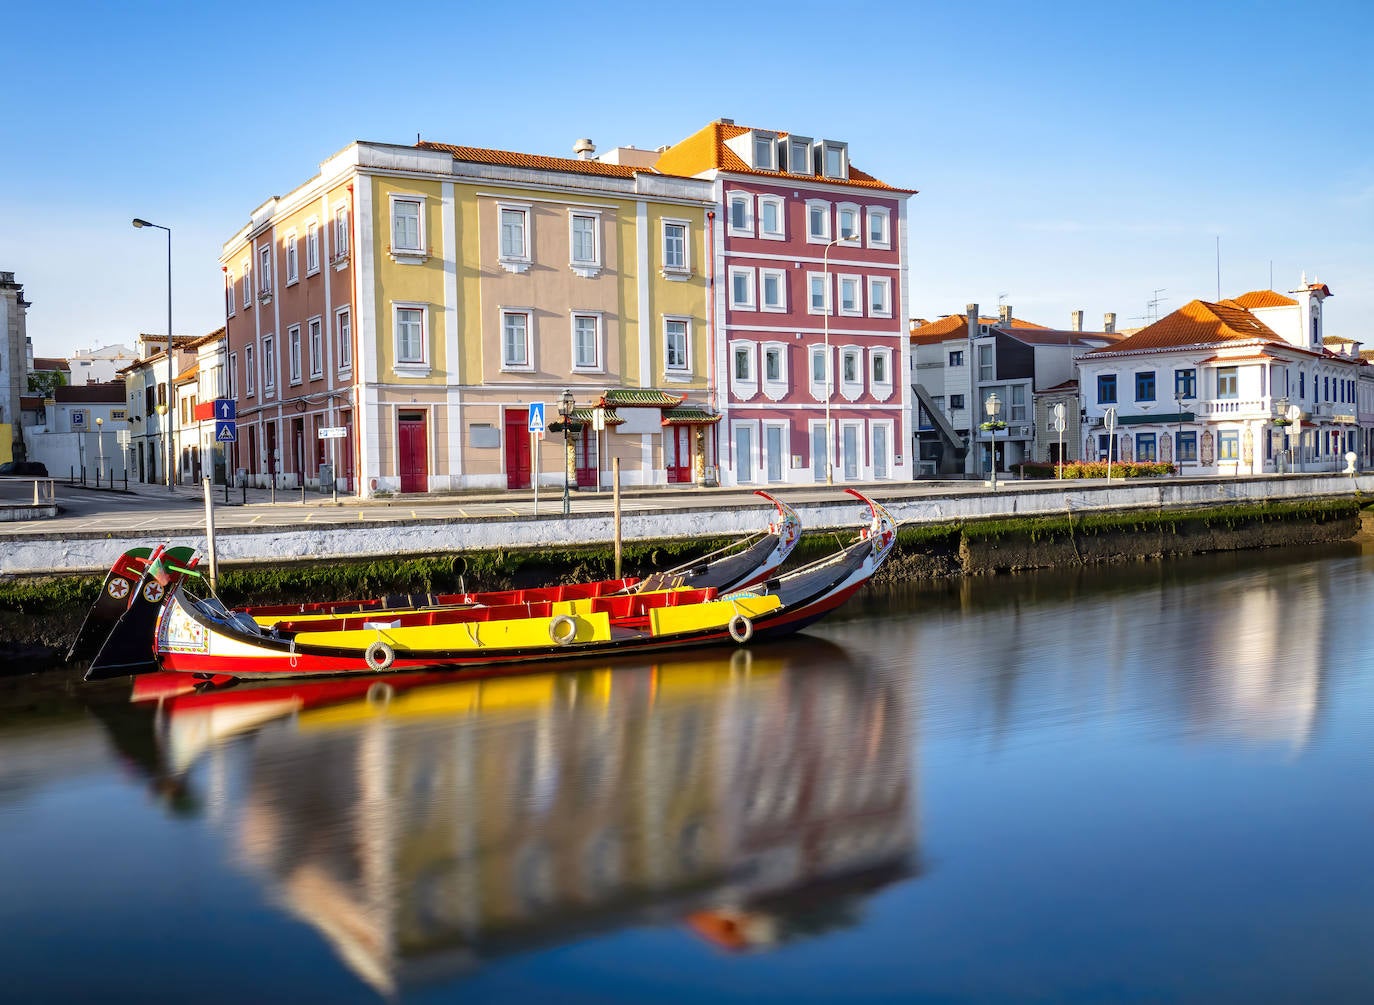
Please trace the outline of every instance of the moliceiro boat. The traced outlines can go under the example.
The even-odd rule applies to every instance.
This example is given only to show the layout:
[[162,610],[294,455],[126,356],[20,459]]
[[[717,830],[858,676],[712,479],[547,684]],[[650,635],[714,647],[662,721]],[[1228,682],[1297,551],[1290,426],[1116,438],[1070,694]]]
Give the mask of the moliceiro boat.
[[555,601],[345,614],[280,621],[268,629],[243,612],[230,611],[212,597],[197,597],[188,588],[194,577],[184,576],[167,589],[158,614],[152,653],[158,668],[209,677],[241,680],[369,673],[437,668],[498,670],[539,661],[655,652],[686,647],[774,638],[794,633],[842,604],[868,581],[891,553],[896,527],[884,507],[851,489],[845,490],[866,504],[872,517],[853,542],[828,557],[757,585],[729,591],[683,587]]

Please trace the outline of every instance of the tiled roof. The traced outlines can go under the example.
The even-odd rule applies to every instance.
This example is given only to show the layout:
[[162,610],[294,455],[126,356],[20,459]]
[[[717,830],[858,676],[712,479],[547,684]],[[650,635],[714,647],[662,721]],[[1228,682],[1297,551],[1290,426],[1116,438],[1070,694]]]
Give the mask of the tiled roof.
[[576,158],[553,157],[490,149],[423,141],[416,144],[417,148],[449,153],[457,161],[512,167],[624,178],[631,178],[644,169]]
[[677,395],[655,389],[642,389],[621,388],[604,391],[599,403],[603,407],[648,407],[671,408],[678,406],[686,400],[686,395]]
[[663,411],[662,425],[668,426],[673,425],[706,424],[718,423],[723,416],[703,407],[691,406],[676,407]]
[[[594,419],[594,408],[574,408],[571,414],[571,419],[576,422],[591,424]],[[603,409],[605,415],[604,422],[606,426],[613,426],[622,424],[626,421],[618,415],[613,408]]]
[[1113,345],[1092,350],[1087,355],[1105,355],[1118,352],[1211,345],[1233,341],[1263,340],[1284,343],[1280,337],[1248,311],[1234,302],[1212,303],[1194,300],[1151,325]]
[[196,348],[214,341],[225,337],[226,333],[226,328],[223,326],[205,335],[194,338],[185,344],[185,348]]
[[45,398],[41,395],[22,395],[20,399],[20,409],[32,411],[37,410],[43,407]]
[[1232,299],[1232,302],[1241,307],[1249,309],[1284,306],[1297,306],[1297,301],[1275,291],[1266,289],[1248,292]]
[[179,373],[175,379],[174,383],[179,385],[195,381],[198,375],[198,364],[191,364],[189,367]]
[[[911,332],[910,339],[913,344],[926,344],[945,341],[954,336],[967,334],[967,316],[962,314],[952,314],[920,326]],[[1011,322],[1011,328],[1016,330],[1033,329],[1048,331],[1045,327],[1014,317]],[[979,323],[1000,328],[1000,318],[979,316]]]
[[115,382],[55,387],[53,397],[55,401],[66,403],[124,403],[126,392],[123,382]]
[[1060,392],[1065,392],[1077,389],[1079,382],[1075,379],[1071,379],[1044,389],[1035,393],[1042,394],[1046,394]]
[[70,365],[68,360],[61,358],[53,358],[35,357],[33,363],[33,371],[70,371]]
[[[848,180],[815,175],[759,170],[749,166],[741,157],[726,145],[726,141],[749,132],[750,128],[716,120],[664,151],[654,165],[657,171],[667,174],[692,177],[711,170],[748,174],[782,180],[811,181],[908,193],[915,190],[899,189],[851,166]],[[779,137],[786,137],[788,133],[769,130]]]

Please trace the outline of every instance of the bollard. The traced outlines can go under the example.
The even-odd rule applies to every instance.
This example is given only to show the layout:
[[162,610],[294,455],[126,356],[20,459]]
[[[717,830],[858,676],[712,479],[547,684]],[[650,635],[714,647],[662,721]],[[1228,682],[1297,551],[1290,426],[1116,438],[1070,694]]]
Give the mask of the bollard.
[[246,478],[242,484],[242,501],[245,506],[246,504],[246,495],[247,483]]
[[128,473],[127,468],[124,473],[124,479],[123,477],[124,485],[124,490],[127,494],[128,488]]

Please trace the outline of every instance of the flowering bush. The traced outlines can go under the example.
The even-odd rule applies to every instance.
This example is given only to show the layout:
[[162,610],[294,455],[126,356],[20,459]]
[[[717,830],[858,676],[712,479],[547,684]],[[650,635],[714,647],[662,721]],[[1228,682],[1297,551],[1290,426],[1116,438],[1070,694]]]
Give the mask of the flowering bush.
[[[1175,473],[1176,469],[1172,464],[1157,462],[1133,462],[1113,461],[1111,465],[1112,478],[1127,478],[1156,477]],[[1107,463],[1103,461],[1065,461],[1062,466],[1062,477],[1067,479],[1107,478]],[[1050,462],[1026,462],[1013,466],[1019,468],[1023,477],[1029,479],[1053,479],[1057,477],[1058,466]]]
[[989,420],[980,424],[980,429],[990,432],[1003,430],[1007,428],[1007,422],[1000,420]]

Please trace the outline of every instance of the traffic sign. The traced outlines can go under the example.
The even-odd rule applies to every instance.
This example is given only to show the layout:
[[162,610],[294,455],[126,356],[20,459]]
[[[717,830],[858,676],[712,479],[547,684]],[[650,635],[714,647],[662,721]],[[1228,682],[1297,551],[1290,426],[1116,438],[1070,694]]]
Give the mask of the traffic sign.
[[70,413],[70,422],[73,427],[86,427],[86,414],[84,410],[75,410]]
[[236,420],[236,399],[220,398],[215,400],[215,408],[214,417],[218,420]]
[[347,427],[322,427],[318,434],[320,439],[330,439],[345,438],[347,433]]
[[529,406],[529,411],[528,430],[532,433],[542,433],[546,430],[545,415],[545,402],[531,402]]
[[216,442],[237,442],[236,422],[232,420],[223,420],[217,419],[215,425],[215,438]]

